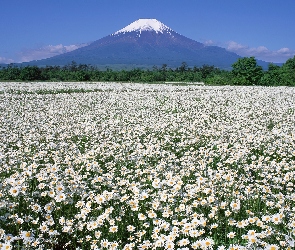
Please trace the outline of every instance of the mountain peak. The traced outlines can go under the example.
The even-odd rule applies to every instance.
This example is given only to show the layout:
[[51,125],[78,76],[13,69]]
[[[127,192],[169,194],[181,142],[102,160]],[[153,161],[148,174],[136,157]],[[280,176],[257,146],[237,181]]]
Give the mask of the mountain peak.
[[155,31],[157,34],[158,32],[162,33],[165,31],[173,31],[169,27],[165,25],[156,19],[138,19],[130,24],[124,28],[114,33],[114,35],[121,33],[137,31],[137,32],[148,31]]
[[32,65],[40,65],[44,66],[51,65],[67,65],[69,62],[74,61],[80,64],[88,64],[104,66],[129,65],[130,67],[139,66],[150,67],[154,65],[159,66],[166,64],[170,67],[178,67],[182,62],[186,62],[190,66],[215,65],[215,67],[224,68],[230,68],[233,63],[237,61],[238,55],[227,51],[223,48],[215,46],[208,46],[179,34],[168,27],[156,19],[138,19],[124,28],[116,32],[91,43],[88,45],[72,51],[46,59],[41,60],[37,62],[32,62]]

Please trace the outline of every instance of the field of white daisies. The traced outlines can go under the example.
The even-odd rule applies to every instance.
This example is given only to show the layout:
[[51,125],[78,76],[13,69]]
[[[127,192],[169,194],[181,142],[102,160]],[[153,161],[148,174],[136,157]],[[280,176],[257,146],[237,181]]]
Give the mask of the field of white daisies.
[[295,248],[295,88],[279,87],[190,86],[106,83],[0,83],[0,249],[179,249],[183,250],[200,249],[263,249],[268,250]]

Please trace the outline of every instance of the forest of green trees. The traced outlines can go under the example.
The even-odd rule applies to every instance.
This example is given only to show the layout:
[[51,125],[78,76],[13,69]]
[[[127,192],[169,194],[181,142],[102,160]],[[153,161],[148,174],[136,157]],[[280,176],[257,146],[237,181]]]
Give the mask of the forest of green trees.
[[30,66],[20,67],[13,64],[0,68],[0,81],[107,81],[130,82],[203,82],[207,84],[220,85],[253,85],[276,86],[286,85],[287,86],[295,86],[295,56],[287,60],[281,67],[274,64],[270,63],[267,70],[263,70],[262,67],[257,65],[257,60],[253,57],[244,57],[237,60],[232,66],[232,71],[221,70],[213,66],[207,65],[200,67],[195,67],[191,68],[184,62],[178,67],[174,69],[168,68],[165,63],[160,67],[154,66],[152,70],[142,69],[137,68],[130,70],[100,70],[94,66],[82,64],[78,64],[74,62],[65,66],[48,66],[44,67]]

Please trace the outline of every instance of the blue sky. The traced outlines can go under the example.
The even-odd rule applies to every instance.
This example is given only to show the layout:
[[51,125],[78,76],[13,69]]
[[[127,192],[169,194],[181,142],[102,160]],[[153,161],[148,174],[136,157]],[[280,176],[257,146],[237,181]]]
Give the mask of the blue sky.
[[295,0],[280,1],[276,0],[183,0],[179,1],[167,0],[1,0],[0,21],[0,63],[5,63],[27,61],[44,58],[69,51],[113,33],[140,18],[154,18],[162,22],[180,34],[208,45],[215,45],[226,48],[242,56],[254,56],[259,59],[271,62],[284,62],[295,55]]

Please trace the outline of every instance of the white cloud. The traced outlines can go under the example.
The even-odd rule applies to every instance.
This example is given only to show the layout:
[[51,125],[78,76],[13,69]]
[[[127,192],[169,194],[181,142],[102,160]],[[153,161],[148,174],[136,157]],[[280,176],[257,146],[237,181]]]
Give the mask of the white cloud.
[[247,46],[242,45],[232,41],[228,43],[228,45],[227,49],[231,51],[234,51],[247,49]]
[[208,46],[213,45],[215,45],[215,42],[212,40],[207,40],[203,41],[204,44]]
[[253,56],[258,59],[269,62],[277,62],[284,63],[287,59],[292,58],[295,54],[295,50],[292,50],[288,48],[283,48],[274,51],[270,50],[264,46],[255,47],[251,47],[244,45],[238,43],[233,41],[229,41],[224,47],[229,51],[237,53],[238,55],[248,57]]
[[58,55],[68,52],[72,51],[85,46],[89,44],[83,43],[83,44],[73,45],[64,45],[60,44],[56,45],[47,45],[40,48],[34,49],[26,49],[20,52],[19,54],[20,62],[28,62],[34,60],[38,60],[52,57]]
[[234,41],[230,41],[225,43],[218,42],[210,40],[204,40],[203,43],[208,46],[213,45],[217,46],[222,47],[243,57],[248,57],[253,56],[257,59],[262,60],[268,62],[281,63],[285,63],[289,58],[293,58],[295,55],[295,50],[291,50],[290,48],[282,48],[278,50],[273,51],[264,46],[252,47],[238,43]]
[[293,52],[288,48],[281,48],[281,49],[277,51],[280,53],[285,53],[288,54]]
[[7,64],[15,62],[14,61],[14,60],[3,57],[0,57],[0,63]]

